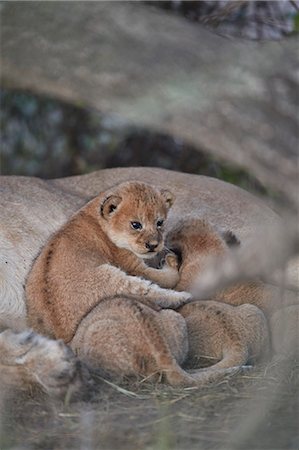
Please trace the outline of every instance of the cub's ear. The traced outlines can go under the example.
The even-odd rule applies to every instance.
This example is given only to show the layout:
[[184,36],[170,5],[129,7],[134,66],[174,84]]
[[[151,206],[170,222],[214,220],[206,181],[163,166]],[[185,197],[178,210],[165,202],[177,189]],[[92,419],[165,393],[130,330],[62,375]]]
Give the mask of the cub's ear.
[[160,191],[160,192],[162,196],[165,201],[167,209],[170,209],[174,202],[175,198],[174,195],[169,191],[164,189]]
[[103,200],[103,201],[100,208],[101,214],[104,219],[108,220],[109,218],[117,208],[120,203],[122,200],[122,198],[116,195],[111,195],[107,197]]

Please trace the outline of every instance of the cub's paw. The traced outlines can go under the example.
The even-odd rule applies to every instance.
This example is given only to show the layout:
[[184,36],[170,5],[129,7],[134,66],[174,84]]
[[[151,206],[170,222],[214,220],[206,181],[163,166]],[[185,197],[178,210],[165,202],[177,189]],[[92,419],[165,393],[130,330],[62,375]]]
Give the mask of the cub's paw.
[[164,279],[163,280],[160,284],[162,286],[169,289],[174,288],[178,284],[180,277],[178,269],[179,265],[178,259],[176,255],[172,253],[170,253],[166,255],[164,265],[161,271],[164,275]]
[[192,297],[190,293],[184,292],[168,291],[170,292],[167,296],[167,298],[160,299],[160,301],[158,301],[159,306],[163,308],[176,309],[183,305],[190,302],[192,299]]
[[170,252],[172,253],[168,253],[165,257],[165,263],[164,267],[170,267],[178,271],[179,267],[179,261],[178,256],[174,253]]

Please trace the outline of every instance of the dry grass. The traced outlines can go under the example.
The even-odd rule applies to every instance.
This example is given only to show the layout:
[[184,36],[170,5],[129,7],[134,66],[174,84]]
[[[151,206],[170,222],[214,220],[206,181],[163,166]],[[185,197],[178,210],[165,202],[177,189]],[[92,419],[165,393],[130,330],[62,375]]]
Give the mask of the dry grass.
[[26,396],[15,393],[2,400],[2,428],[0,446],[0,450],[19,449],[92,450],[96,449],[149,450],[215,449],[228,450],[298,450],[299,442],[297,426],[298,412],[298,375],[299,363],[295,358],[287,361],[273,362],[238,377],[215,386],[204,389],[189,388],[183,389],[174,389],[167,386],[145,383],[117,384],[96,379],[96,389],[90,393],[89,399],[67,403],[52,401],[35,393]]

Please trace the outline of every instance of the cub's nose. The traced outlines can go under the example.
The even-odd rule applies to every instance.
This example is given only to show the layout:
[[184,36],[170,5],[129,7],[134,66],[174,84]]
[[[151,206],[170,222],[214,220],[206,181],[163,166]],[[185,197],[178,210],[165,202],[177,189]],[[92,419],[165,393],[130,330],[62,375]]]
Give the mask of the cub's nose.
[[145,246],[150,252],[154,252],[158,246],[158,242],[154,242],[150,243],[148,241],[145,245]]

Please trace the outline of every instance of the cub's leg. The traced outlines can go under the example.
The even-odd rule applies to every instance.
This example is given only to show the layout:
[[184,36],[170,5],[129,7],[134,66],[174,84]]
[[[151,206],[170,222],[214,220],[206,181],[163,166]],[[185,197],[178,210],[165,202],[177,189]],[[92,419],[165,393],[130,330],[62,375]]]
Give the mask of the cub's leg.
[[34,385],[42,388],[46,393],[56,396],[64,396],[69,390],[72,392],[78,392],[82,389],[84,380],[87,381],[89,377],[86,369],[79,362],[69,347],[68,347],[61,341],[56,341],[46,338],[28,330],[21,333],[15,333],[9,330],[0,333],[0,376],[1,386],[7,388],[11,387],[22,389],[27,389]]
[[151,301],[162,308],[177,308],[191,299],[191,294],[184,292],[178,292],[161,288],[150,281],[136,276],[127,275],[125,272],[108,264],[99,267],[99,278],[102,279],[102,284],[105,278],[114,283],[111,287],[111,292],[109,287],[105,287],[106,295],[107,296],[109,290],[109,294],[117,296],[122,295],[132,296],[136,297],[142,301],[142,297],[145,297],[147,301]]

